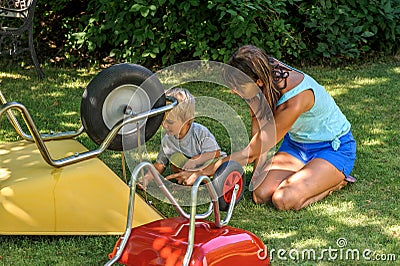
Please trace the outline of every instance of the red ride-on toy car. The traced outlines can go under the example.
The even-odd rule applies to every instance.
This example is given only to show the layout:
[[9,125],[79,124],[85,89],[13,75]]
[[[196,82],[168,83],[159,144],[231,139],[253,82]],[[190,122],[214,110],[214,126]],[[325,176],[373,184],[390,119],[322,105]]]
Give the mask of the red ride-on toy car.
[[[133,170],[130,185],[130,195],[126,231],[117,242],[112,252],[109,256],[110,260],[106,265],[111,265],[117,262],[126,265],[139,265],[143,266],[156,265],[203,265],[227,266],[238,265],[269,265],[270,263],[267,250],[262,241],[256,236],[250,232],[227,225],[231,217],[240,185],[236,183],[234,189],[230,193],[230,200],[225,220],[220,219],[219,203],[223,197],[218,195],[209,177],[203,175],[197,179],[191,190],[191,205],[190,214],[186,213],[177,202],[165,185],[153,165],[147,162],[142,162]],[[132,229],[132,220],[134,208],[136,182],[139,174],[145,167],[149,170],[158,186],[179,213],[180,217],[163,219],[136,227]],[[208,211],[202,214],[197,214],[196,210],[197,204],[197,194],[201,184],[205,184],[211,199],[211,203]],[[220,170],[218,178],[231,178],[231,173],[235,173],[235,167],[241,166],[234,162],[230,161]],[[214,213],[214,222],[205,219]]]

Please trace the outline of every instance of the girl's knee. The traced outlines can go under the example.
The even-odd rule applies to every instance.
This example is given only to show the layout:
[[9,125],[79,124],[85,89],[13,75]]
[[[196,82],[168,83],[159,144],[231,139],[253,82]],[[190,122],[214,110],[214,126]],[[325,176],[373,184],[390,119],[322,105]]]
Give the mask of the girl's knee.
[[285,189],[277,189],[272,196],[272,202],[277,209],[280,210],[297,210],[301,209],[302,203],[302,201],[297,197],[296,197],[295,193],[291,193],[291,192]]
[[255,189],[252,194],[254,203],[259,204],[263,204],[271,201],[272,192],[261,189]]
[[299,195],[288,187],[282,187],[284,188],[279,188],[275,190],[276,191],[260,188],[254,190],[252,194],[253,200],[256,204],[263,204],[271,201],[278,210],[298,210],[302,208],[303,202]]
[[287,204],[285,196],[281,190],[276,190],[272,197],[272,202],[277,209],[280,210],[287,210]]
[[266,200],[261,197],[256,193],[253,192],[253,200],[255,204],[262,204],[267,202]]

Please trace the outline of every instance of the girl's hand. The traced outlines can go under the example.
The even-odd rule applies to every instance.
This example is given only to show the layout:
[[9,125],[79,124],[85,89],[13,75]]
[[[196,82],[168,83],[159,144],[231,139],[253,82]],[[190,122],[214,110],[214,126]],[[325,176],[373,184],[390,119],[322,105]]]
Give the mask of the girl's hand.
[[193,185],[193,184],[199,176],[200,176],[198,172],[188,171],[183,171],[173,174],[170,175],[166,177],[167,180],[176,179],[179,185],[180,184],[186,185],[188,186]]
[[215,173],[216,169],[224,162],[224,160],[228,160],[228,156],[223,160],[219,160],[216,162],[212,163],[198,171],[183,171],[173,174],[170,175],[165,178],[168,180],[175,179],[177,180],[179,184],[188,185],[192,185],[196,181],[198,177],[203,176],[201,175],[211,176]]
[[182,168],[184,170],[189,171],[193,170],[197,168],[197,163],[195,159],[193,160],[194,159],[189,159],[184,165]]
[[146,190],[148,185],[153,179],[153,177],[151,173],[146,173],[143,178],[142,178],[137,182],[137,186],[140,187],[138,188],[145,191]]

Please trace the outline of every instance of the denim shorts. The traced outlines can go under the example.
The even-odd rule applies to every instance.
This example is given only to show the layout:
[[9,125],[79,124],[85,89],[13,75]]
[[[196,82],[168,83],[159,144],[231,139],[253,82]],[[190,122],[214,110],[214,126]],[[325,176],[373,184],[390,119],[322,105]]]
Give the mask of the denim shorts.
[[291,140],[288,134],[286,134],[278,152],[285,152],[293,156],[301,161],[305,164],[316,158],[324,159],[336,167],[339,171],[343,173],[345,177],[349,176],[353,168],[356,157],[356,142],[353,137],[351,131],[343,136],[339,138],[340,142],[340,147],[335,151],[332,146],[332,141],[321,142],[315,143],[302,143]]

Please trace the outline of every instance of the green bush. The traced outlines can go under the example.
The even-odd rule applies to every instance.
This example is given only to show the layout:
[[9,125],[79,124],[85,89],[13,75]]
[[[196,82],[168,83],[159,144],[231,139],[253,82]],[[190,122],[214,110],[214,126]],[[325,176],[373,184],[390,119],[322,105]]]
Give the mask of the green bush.
[[196,59],[206,59],[225,61],[235,48],[244,44],[253,44],[264,48],[270,55],[287,60],[328,61],[333,63],[354,60],[377,54],[384,55],[397,52],[399,48],[398,40],[400,35],[400,0],[327,0],[311,1],[289,0],[211,0],[207,1],[195,0],[180,1],[152,0],[119,1],[111,0],[57,0],[46,3],[40,1],[41,19],[44,26],[41,38],[47,40],[57,38],[57,54],[73,63],[88,62],[98,62],[106,58],[116,62],[126,61],[133,62],[152,68],[162,67],[179,62]]
[[388,54],[399,49],[399,45],[396,41],[400,35],[400,0],[380,0],[382,1],[370,0],[321,0],[319,1],[302,1],[298,6],[298,13],[304,22],[304,27],[303,29],[308,49],[307,55],[312,58],[322,57],[340,61],[341,59],[358,58],[368,53],[375,52]]
[[101,48],[105,53],[109,48],[109,56],[146,65],[167,65],[186,60],[197,59],[226,60],[234,48],[240,45],[250,43],[264,47],[274,56],[281,57],[281,51],[285,50],[285,54],[297,57],[301,51],[305,50],[305,45],[301,40],[301,36],[295,32],[285,18],[287,14],[285,1],[260,1],[238,0],[234,1],[218,0],[205,2],[200,0],[180,1],[168,1],[162,0],[154,1],[138,0],[132,3],[128,1],[118,1],[98,0],[100,1],[90,1],[87,14],[81,18],[84,22],[80,32],[74,34],[75,42],[72,47],[77,50],[85,50],[90,54]]
[[[82,51],[78,51],[74,49],[74,45],[75,41],[71,34],[81,31],[80,26],[83,22],[80,18],[87,8],[88,1],[82,0],[54,0],[50,1],[38,0],[35,12],[35,24],[34,22],[35,35],[34,35],[38,42],[37,47],[38,56],[44,58],[50,58],[53,60],[60,60],[65,57],[73,64],[79,63],[80,55],[82,55]],[[92,54],[94,60],[96,55]],[[90,59],[85,55],[86,60]]]

